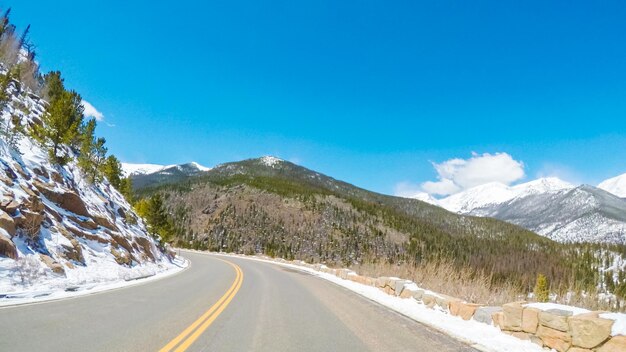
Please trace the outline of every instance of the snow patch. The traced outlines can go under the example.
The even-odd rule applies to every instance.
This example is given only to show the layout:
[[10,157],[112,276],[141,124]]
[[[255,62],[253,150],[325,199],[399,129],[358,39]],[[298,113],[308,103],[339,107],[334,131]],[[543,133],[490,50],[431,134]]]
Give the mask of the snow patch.
[[283,161],[284,160],[271,156],[265,156],[259,159],[265,165],[270,167],[274,167]]
[[597,187],[615,195],[619,197],[626,198],[626,173],[618,176],[608,179],[600,183]]

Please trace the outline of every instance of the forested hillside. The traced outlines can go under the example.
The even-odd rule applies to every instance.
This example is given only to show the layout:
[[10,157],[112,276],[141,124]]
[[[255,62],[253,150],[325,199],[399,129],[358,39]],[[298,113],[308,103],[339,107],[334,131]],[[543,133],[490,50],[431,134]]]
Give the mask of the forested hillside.
[[[169,184],[165,183],[155,187],[138,189],[138,207],[149,217],[160,209],[165,209],[152,222],[165,227],[176,244],[187,247],[248,253],[260,253],[287,258],[346,265],[376,262],[388,262],[405,265],[414,265],[425,262],[448,261],[460,268],[471,268],[488,275],[494,283],[512,283],[526,292],[532,291],[537,275],[542,272],[547,275],[554,288],[577,287],[592,290],[606,278],[601,273],[602,268],[610,266],[616,271],[615,279],[606,275],[614,287],[622,268],[613,264],[615,259],[626,255],[625,247],[594,244],[560,244],[514,225],[494,219],[458,215],[420,201],[383,195],[364,190],[285,161],[269,157],[220,165],[200,176]],[[624,284],[612,290],[624,295]]]

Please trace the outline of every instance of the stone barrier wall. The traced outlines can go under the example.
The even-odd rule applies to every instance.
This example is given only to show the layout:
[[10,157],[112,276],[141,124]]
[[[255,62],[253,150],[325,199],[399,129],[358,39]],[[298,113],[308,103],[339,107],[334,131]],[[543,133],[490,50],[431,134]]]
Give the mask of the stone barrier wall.
[[501,306],[488,306],[466,302],[456,298],[419,288],[411,281],[393,277],[383,277],[373,278],[359,275],[348,269],[333,269],[320,264],[309,264],[299,261],[288,261],[280,259],[274,259],[274,261],[304,266],[317,271],[334,275],[342,279],[353,281],[365,285],[376,287],[388,294],[417,301],[432,309],[438,309],[466,320],[472,320],[497,327],[503,332],[523,340],[528,340],[547,349],[553,349],[559,352],[583,352],[587,351],[604,352],[626,352],[626,336],[618,335],[612,337],[612,331],[614,320],[600,317],[604,312],[590,312],[574,315],[575,307],[571,310],[559,309],[549,309],[550,305],[545,309],[538,309],[536,304],[529,304],[524,301],[508,303]]

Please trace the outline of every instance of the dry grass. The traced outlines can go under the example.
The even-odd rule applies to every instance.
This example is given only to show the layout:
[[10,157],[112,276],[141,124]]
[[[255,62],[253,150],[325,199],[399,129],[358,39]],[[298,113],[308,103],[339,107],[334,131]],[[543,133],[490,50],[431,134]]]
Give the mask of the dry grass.
[[385,276],[394,276],[413,281],[419,286],[425,289],[459,298],[469,302],[496,305],[519,300],[525,296],[520,289],[511,284],[493,285],[491,276],[468,268],[459,269],[450,262],[441,261],[425,263],[415,266],[407,264],[398,265],[386,263],[369,263],[352,266],[352,269],[363,275],[374,277]]
[[[510,283],[493,283],[492,277],[482,272],[466,268],[458,268],[453,263],[445,261],[424,263],[417,266],[406,264],[369,263],[354,265],[350,268],[362,275],[373,277],[392,276],[410,280],[416,283],[419,287],[443,294],[459,298],[469,302],[490,305],[497,305],[522,300],[529,300],[527,291]],[[589,293],[577,288],[562,288],[552,296],[552,302],[584,308],[594,311],[626,311],[626,302],[616,301],[614,297],[609,297],[595,293]]]

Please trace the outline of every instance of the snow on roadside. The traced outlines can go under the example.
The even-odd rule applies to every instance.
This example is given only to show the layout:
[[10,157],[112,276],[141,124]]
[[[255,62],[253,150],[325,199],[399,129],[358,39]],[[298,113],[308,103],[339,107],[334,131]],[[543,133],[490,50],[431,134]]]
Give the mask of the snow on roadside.
[[[466,321],[459,317],[452,316],[442,311],[430,309],[423,304],[411,298],[401,298],[387,294],[377,288],[342,279],[330,274],[294,264],[277,262],[257,257],[250,257],[241,255],[221,253],[210,253],[217,255],[253,260],[278,265],[305,272],[339,285],[416,321],[432,327],[468,344],[479,350],[487,352],[537,352],[546,350],[528,341],[524,341],[503,333],[498,328],[474,321]],[[197,253],[209,253],[199,251]]]
[[589,310],[582,308],[553,303],[546,303],[536,302],[534,303],[525,304],[524,306],[538,309],[544,311],[555,309],[572,312],[572,315],[577,315],[591,312]]
[[[189,267],[189,261],[181,257],[176,257],[171,263],[167,262],[155,263],[148,262],[131,268],[121,266],[114,263],[107,264],[102,262],[95,266],[65,271],[68,277],[50,275],[43,278],[38,278],[36,284],[25,286],[24,290],[16,291],[14,287],[22,285],[15,280],[21,280],[19,269],[15,267],[15,261],[7,259],[0,259],[0,284],[0,307],[6,307],[31,303],[36,303],[67,298],[77,297],[140,284],[164,278],[180,272]],[[33,265],[40,263],[34,259]]]

